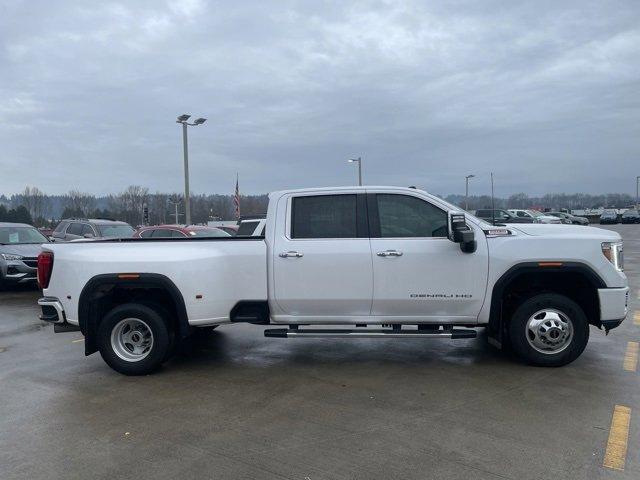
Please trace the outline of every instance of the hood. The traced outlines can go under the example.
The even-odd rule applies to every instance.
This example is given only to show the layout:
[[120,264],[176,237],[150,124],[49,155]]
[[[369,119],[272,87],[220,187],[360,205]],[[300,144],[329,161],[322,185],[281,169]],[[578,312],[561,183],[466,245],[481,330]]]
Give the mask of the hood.
[[617,241],[621,239],[620,235],[616,232],[610,230],[606,230],[601,228],[566,224],[509,224],[507,228],[521,232],[527,235],[536,236],[562,237],[589,238],[597,239],[603,241]]
[[42,244],[6,244],[4,245],[0,245],[0,253],[4,253],[23,256],[24,257],[37,257],[42,250]]

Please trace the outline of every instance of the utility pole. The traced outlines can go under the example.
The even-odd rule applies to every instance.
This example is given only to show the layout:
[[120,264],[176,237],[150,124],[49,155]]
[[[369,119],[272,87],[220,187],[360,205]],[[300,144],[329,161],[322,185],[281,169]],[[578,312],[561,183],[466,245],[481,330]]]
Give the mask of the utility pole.
[[468,211],[468,198],[469,180],[470,178],[474,178],[476,176],[472,174],[469,175],[465,176],[465,210]]
[[[185,221],[187,225],[191,224],[190,200],[189,181],[188,152],[188,145],[187,126],[196,126],[201,125],[207,120],[204,118],[198,118],[193,123],[189,123],[188,120],[191,116],[188,114],[184,114],[177,117],[176,123],[182,124],[183,136],[183,147],[184,167],[185,199]],[[177,222],[177,213],[176,215],[176,224]]]
[[640,180],[640,176],[637,176],[636,179],[636,208],[637,210],[640,206],[639,197],[639,190]]
[[361,167],[362,161],[361,157],[359,157],[355,159],[349,159],[348,162],[351,163],[357,163],[358,165],[358,185],[362,187],[362,174]]
[[493,172],[491,172],[491,195],[492,215],[492,224],[495,225],[495,211],[494,192],[494,183]]

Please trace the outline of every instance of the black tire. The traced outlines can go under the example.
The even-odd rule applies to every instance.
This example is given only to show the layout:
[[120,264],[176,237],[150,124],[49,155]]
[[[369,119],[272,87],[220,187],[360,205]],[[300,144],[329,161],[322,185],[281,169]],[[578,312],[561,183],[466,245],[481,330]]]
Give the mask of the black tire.
[[[115,370],[125,375],[145,375],[154,372],[166,359],[170,351],[170,334],[167,321],[163,317],[162,313],[148,305],[132,303],[116,306],[102,320],[98,328],[97,342],[101,356],[108,365]],[[139,321],[148,328],[152,335],[151,345],[140,359],[126,360],[114,348],[112,341],[112,331],[126,319],[134,319]]]
[[[521,359],[532,365],[550,367],[557,367],[565,365],[573,361],[581,355],[587,345],[589,337],[589,323],[583,310],[576,302],[563,295],[551,293],[546,293],[537,295],[526,300],[516,309],[511,319],[508,329],[511,348]],[[545,346],[551,350],[544,353],[535,348],[532,344],[536,344],[536,334],[527,328],[527,324],[534,315],[544,310],[551,310],[549,312],[536,315],[536,320],[541,321],[547,318],[553,320],[553,313],[559,312],[566,319],[570,320],[572,334],[567,342],[560,342],[556,348],[548,345],[540,347],[540,337],[538,337],[538,348],[544,350]],[[556,340],[564,335],[556,327],[554,331],[548,331],[547,339],[556,336]]]

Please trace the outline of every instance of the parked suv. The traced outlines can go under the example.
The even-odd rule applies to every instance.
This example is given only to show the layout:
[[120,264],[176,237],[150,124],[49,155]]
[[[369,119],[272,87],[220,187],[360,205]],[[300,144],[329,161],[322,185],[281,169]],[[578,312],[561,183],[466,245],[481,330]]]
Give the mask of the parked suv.
[[4,285],[23,283],[36,283],[37,258],[41,250],[41,245],[50,241],[36,229],[28,224],[14,223],[0,223],[0,290]]
[[609,209],[604,211],[603,212],[600,217],[599,222],[601,224],[615,224],[619,223],[618,219],[618,215],[616,211],[614,210]]
[[85,219],[73,218],[62,220],[53,232],[52,239],[55,242],[65,242],[82,239],[126,238],[131,237],[135,231],[130,225],[125,222],[106,219]]
[[638,210],[632,209],[630,209],[625,211],[622,215],[621,219],[621,223],[626,224],[633,224],[640,223],[640,214]]

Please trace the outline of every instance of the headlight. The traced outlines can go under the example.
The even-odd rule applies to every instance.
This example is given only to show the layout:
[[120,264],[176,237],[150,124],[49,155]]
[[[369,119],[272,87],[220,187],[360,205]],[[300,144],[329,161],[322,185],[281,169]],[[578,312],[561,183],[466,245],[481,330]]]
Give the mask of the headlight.
[[10,261],[21,260],[23,257],[19,255],[9,254],[0,254],[1,257],[8,261]]
[[618,271],[623,271],[623,242],[604,242],[601,244],[602,252],[607,259],[611,262]]

